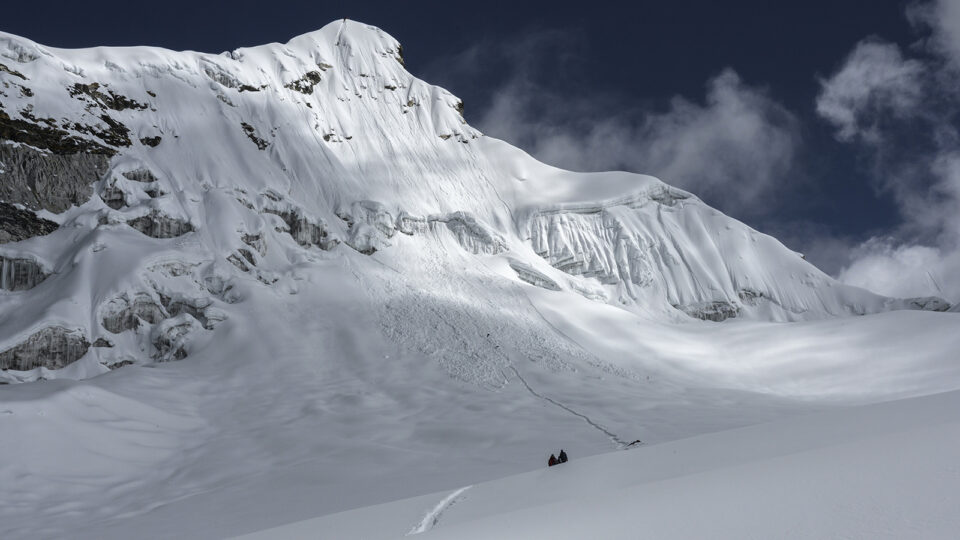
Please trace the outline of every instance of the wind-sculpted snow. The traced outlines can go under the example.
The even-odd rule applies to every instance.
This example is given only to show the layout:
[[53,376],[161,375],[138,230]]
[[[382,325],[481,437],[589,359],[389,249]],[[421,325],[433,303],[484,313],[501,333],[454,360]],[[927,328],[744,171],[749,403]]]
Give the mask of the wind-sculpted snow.
[[[893,313],[847,318],[895,309],[945,311],[951,306],[941,299],[890,299],[840,284],[776,241],[652,177],[622,172],[574,173],[551,167],[466,125],[460,99],[407,73],[398,41],[376,28],[345,20],[287,41],[210,55],[145,47],[62,50],[0,32],[0,356],[0,382],[17,383],[0,389],[0,430],[0,484],[18,486],[0,493],[0,536],[97,538],[147,536],[160,529],[182,537],[224,537],[275,523],[458,486],[543,465],[543,449],[562,445],[578,455],[615,449],[627,440],[667,440],[807,410],[818,396],[844,404],[956,388],[954,313]],[[25,455],[65,464],[42,474],[23,474]],[[207,510],[231,515],[200,523],[180,518]],[[922,348],[895,333],[907,327]],[[132,534],[125,521],[152,524]]]

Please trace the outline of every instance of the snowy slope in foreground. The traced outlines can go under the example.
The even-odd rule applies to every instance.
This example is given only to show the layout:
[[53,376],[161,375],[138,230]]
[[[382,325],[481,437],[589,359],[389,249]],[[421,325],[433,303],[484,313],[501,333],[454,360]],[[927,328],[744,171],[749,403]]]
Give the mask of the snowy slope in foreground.
[[[229,321],[222,356],[119,370],[87,381],[51,381],[6,387],[0,402],[0,486],[0,537],[13,538],[127,539],[140,534],[177,540],[220,538],[429,493],[391,521],[384,513],[364,522],[381,536],[412,529],[428,510],[457,488],[543,467],[548,453],[563,447],[580,463],[586,456],[611,452],[638,438],[652,446],[618,455],[648,452],[671,440],[819,411],[842,418],[845,405],[959,388],[960,375],[958,318],[953,314],[902,311],[835,321],[680,326],[653,325],[625,311],[582,298],[568,307],[597,306],[596,311],[574,309],[565,326],[550,330],[559,318],[545,298],[556,294],[528,286],[496,296],[500,305],[480,305],[468,320],[454,308],[442,316],[478,332],[448,334],[431,315],[424,295],[400,304],[395,293],[387,300],[403,316],[431,322],[419,331],[450,341],[449,356],[407,351],[369,331],[375,311],[358,299],[357,286],[330,271],[315,276],[285,309],[272,308],[260,317],[303,321],[307,339],[295,339],[288,333],[265,334],[255,343],[233,337],[251,330],[246,321]],[[486,335],[529,325],[533,333],[509,332],[496,345],[513,365],[502,369],[502,386],[484,386],[452,380],[443,362],[453,362],[463,339],[466,351],[496,352]],[[563,334],[580,353],[558,351],[558,358],[530,358],[540,349],[536,340]],[[502,321],[528,301],[544,314],[539,325],[521,318]],[[762,440],[747,439],[758,450],[791,436],[789,427]],[[457,365],[498,371],[495,357]],[[327,320],[306,306],[319,302],[341,317]],[[678,470],[698,464],[696,454],[672,464]],[[837,431],[855,433],[861,423],[837,424]],[[591,365],[589,353],[602,354],[611,361]],[[400,342],[420,340],[402,329]],[[419,285],[396,293],[414,295]],[[439,286],[470,287],[469,281]],[[380,288],[372,278],[363,285]],[[738,445],[731,453],[749,452]]]
[[409,536],[425,539],[561,539],[710,538],[714,539],[907,538],[952,539],[960,528],[960,466],[956,460],[960,441],[960,391],[757,425],[616,453],[572,460],[568,464],[425,496],[309,520],[242,536],[242,540],[330,538],[388,539]]

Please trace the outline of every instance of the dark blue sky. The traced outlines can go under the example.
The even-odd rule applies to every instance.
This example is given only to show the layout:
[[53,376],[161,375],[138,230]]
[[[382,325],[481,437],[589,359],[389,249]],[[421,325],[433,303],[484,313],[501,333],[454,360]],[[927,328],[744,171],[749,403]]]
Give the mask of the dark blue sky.
[[[445,65],[476,44],[515,43],[525,35],[547,32],[570,38],[557,40],[557,57],[536,56],[538,64],[521,66],[538,88],[549,88],[553,94],[581,100],[590,95],[602,95],[612,109],[627,104],[653,111],[664,110],[677,94],[693,102],[703,102],[706,82],[728,67],[734,69],[746,85],[759,88],[797,117],[803,143],[790,171],[784,173],[782,196],[773,200],[771,211],[738,213],[705,195],[706,201],[782,239],[794,249],[808,249],[811,237],[826,235],[860,240],[898,224],[897,205],[886,195],[877,193],[868,171],[852,148],[834,140],[833,129],[816,116],[813,105],[820,88],[818,79],[834,72],[857,42],[870,35],[907,46],[916,38],[904,15],[905,2],[898,1],[806,0],[802,2],[679,0],[668,2],[502,2],[267,2],[259,1],[208,2],[17,2],[5,7],[0,29],[52,46],[147,45],[215,52],[287,39],[343,17],[378,25],[403,43],[408,70],[463,97],[469,122],[481,120],[496,93],[519,68],[483,62],[478,70]],[[498,133],[496,125],[483,125],[487,133],[510,140],[510,133]],[[824,256],[819,265],[832,272],[839,263]]]

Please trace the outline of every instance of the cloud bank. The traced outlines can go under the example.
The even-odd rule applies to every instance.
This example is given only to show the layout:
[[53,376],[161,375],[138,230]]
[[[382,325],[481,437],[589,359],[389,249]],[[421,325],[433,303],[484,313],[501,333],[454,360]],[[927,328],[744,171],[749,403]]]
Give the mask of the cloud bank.
[[576,33],[546,30],[529,33],[519,38],[481,43],[434,66],[430,75],[434,79],[477,80],[492,73],[499,76],[491,99],[479,117],[471,117],[471,123],[488,135],[505,140],[526,150],[539,160],[563,168],[582,171],[624,170],[657,176],[671,184],[689,190],[721,210],[741,217],[763,215],[773,208],[769,201],[793,167],[801,140],[798,119],[762,88],[746,83],[733,69],[724,69],[706,82],[704,95],[694,100],[677,95],[665,103],[639,104],[632,98],[599,93],[595,88],[577,89],[575,84],[566,85],[565,73],[577,74],[580,45]]
[[822,80],[815,110],[835,128],[836,138],[867,156],[879,191],[891,194],[897,203],[903,224],[883,237],[870,238],[852,250],[850,263],[838,273],[842,281],[894,297],[941,295],[955,302],[960,300],[960,132],[956,129],[960,100],[960,1],[938,0],[930,3],[914,5],[908,11],[908,17],[925,36],[921,46],[905,52],[896,44],[869,38],[859,43],[832,77]]
[[897,44],[867,40],[859,43],[849,55],[842,68],[829,79],[821,81],[822,91],[816,102],[817,113],[837,127],[837,138],[846,142],[859,138],[876,144],[883,135],[881,121],[890,116],[900,120],[913,114],[923,97],[922,78],[925,68],[921,62],[904,58]]
[[612,107],[608,100],[583,98],[575,102],[521,80],[514,81],[496,92],[492,105],[477,125],[484,132],[518,144],[540,160],[567,169],[592,171],[618,169],[653,174],[694,193],[727,211],[741,215],[756,212],[791,167],[799,141],[798,123],[792,114],[773,100],[763,90],[746,85],[733,70],[727,69],[707,82],[705,100],[701,104],[678,96],[671,100],[665,113]]

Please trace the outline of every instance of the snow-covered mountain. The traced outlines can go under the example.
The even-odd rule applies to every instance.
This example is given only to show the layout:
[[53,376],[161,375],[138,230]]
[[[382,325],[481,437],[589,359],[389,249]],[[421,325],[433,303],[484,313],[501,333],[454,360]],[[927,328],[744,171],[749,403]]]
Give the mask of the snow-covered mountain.
[[[779,243],[653,177],[621,172],[575,173],[553,168],[466,125],[461,101],[447,91],[418,80],[405,70],[400,44],[379,29],[347,20],[289,41],[214,55],[143,47],[61,50],[0,32],[0,382],[18,383],[0,388],[0,486],[0,526],[0,536],[130,537],[131,527],[145,526],[157,536],[218,536],[447,488],[541,466],[543,449],[562,444],[581,455],[754,423],[801,411],[960,388],[955,316],[941,299],[890,299],[837,282]],[[181,517],[195,511],[218,516],[211,529],[191,527]]]
[[514,271],[504,277],[665,318],[807,320],[909,307],[948,308],[934,299],[909,305],[839,284],[775,241],[712,209],[693,196],[650,177],[624,173],[576,174],[548,167],[500,141],[488,139],[464,123],[461,102],[449,92],[416,79],[404,69],[400,43],[378,29],[343,20],[291,41],[212,55],[147,48],[56,50],[11,35],[2,35],[2,197],[17,229],[2,247],[3,287],[17,293],[6,295],[0,318],[0,362],[4,369],[70,368],[73,376],[88,376],[120,364],[180,358],[197,349],[196,336],[214,331],[242,298],[233,282],[256,279],[263,288],[294,288],[296,265],[341,258],[348,249],[367,255],[407,243],[445,258],[451,249],[500,259]]

